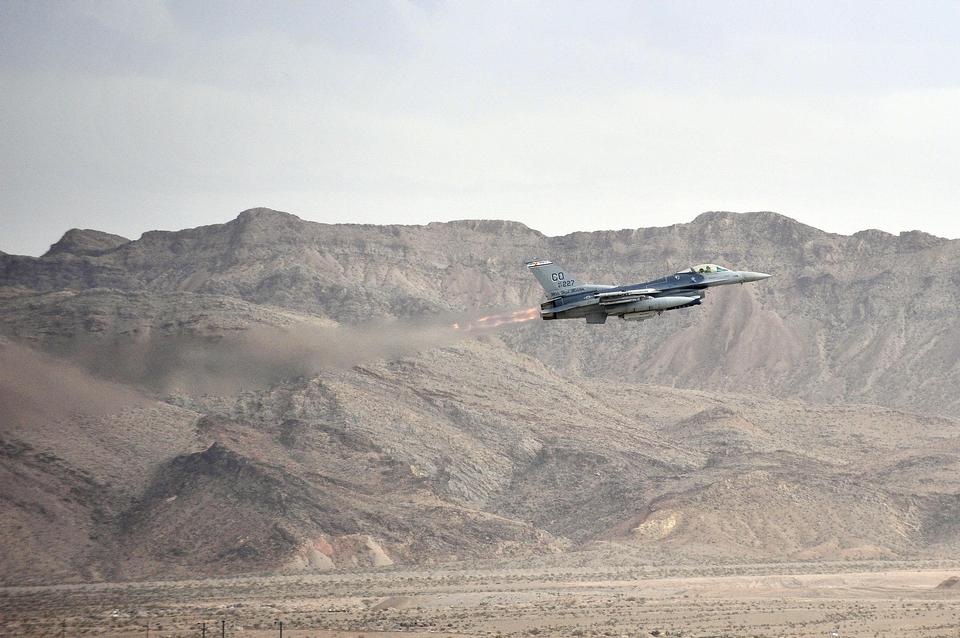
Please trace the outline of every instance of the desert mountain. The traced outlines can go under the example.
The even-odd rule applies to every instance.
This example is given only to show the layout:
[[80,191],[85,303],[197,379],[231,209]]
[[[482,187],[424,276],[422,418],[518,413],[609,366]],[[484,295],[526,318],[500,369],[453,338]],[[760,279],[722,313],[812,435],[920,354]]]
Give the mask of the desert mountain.
[[508,343],[515,351],[530,354],[565,372],[671,386],[763,394],[824,402],[857,401],[923,412],[955,414],[960,398],[952,390],[960,381],[960,326],[955,311],[960,303],[960,243],[913,231],[894,236],[875,230],[848,236],[829,234],[773,213],[705,213],[690,223],[661,228],[583,233],[552,238],[513,222],[469,221],[409,226],[324,225],[266,209],[252,209],[229,223],[175,232],[147,232],[137,241],[72,230],[42,258],[0,255],[0,286],[43,292],[105,288],[128,292],[216,294],[258,305],[266,304],[348,323],[379,317],[411,318],[440,313],[507,306],[526,307],[538,304],[543,294],[521,263],[532,256],[551,257],[585,280],[601,283],[634,283],[706,261],[773,273],[776,278],[760,284],[712,291],[703,307],[667,315],[640,325],[612,322],[600,329],[575,322],[539,323],[510,334]]
[[[851,237],[826,234],[773,213],[703,215],[689,225],[549,238],[515,223],[472,221],[414,227],[328,226],[257,208],[226,224],[177,232],[149,232],[137,241],[76,230],[40,259],[0,255],[0,427],[0,531],[14,549],[0,557],[0,578],[9,582],[239,573],[254,570],[312,570],[599,552],[641,560],[776,560],[939,557],[959,549],[960,449],[955,412],[957,324],[951,312],[959,279],[956,243],[913,232],[896,237],[870,230]],[[521,263],[531,256],[550,256],[597,283],[638,281],[704,260],[771,272],[777,277],[761,284],[712,291],[704,306],[639,324],[534,322],[475,332],[453,330],[450,317],[538,304],[541,293]]]

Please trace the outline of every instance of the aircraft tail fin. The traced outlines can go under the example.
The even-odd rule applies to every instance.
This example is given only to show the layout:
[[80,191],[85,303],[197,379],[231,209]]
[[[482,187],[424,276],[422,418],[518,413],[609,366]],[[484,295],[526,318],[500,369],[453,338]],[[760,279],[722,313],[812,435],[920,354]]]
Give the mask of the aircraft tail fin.
[[568,292],[573,292],[573,288],[580,286],[573,276],[565,272],[563,268],[548,260],[536,260],[525,263],[544,289],[547,297],[551,299],[562,296]]

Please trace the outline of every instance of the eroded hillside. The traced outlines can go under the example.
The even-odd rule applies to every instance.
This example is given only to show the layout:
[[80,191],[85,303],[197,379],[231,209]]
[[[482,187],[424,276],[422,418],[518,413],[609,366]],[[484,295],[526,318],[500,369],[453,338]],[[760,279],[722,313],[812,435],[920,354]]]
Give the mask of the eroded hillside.
[[[918,233],[829,235],[774,214],[708,214],[674,227],[550,238],[509,222],[458,222],[417,227],[328,226],[256,209],[227,224],[172,233],[154,231],[135,241],[92,231],[71,231],[41,259],[0,255],[2,365],[2,531],[16,550],[3,554],[0,575],[9,582],[312,570],[532,557],[577,551],[644,560],[778,560],[937,557],[956,552],[960,459],[953,387],[958,380],[955,306],[958,244]],[[774,280],[711,291],[704,306],[640,323],[535,322],[465,331],[450,325],[481,310],[529,307],[542,295],[521,264],[530,256],[550,256],[598,283],[636,280],[705,260],[773,272]]]

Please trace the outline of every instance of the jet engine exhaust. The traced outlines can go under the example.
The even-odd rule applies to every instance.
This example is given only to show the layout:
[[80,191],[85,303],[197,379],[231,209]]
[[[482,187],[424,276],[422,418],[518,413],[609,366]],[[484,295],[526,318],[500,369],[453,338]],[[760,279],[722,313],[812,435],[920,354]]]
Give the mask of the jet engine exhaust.
[[466,321],[453,323],[451,326],[454,330],[466,332],[476,332],[495,328],[500,326],[527,322],[539,318],[540,314],[538,306],[524,310],[516,311],[508,313],[502,313],[484,316],[477,319]]

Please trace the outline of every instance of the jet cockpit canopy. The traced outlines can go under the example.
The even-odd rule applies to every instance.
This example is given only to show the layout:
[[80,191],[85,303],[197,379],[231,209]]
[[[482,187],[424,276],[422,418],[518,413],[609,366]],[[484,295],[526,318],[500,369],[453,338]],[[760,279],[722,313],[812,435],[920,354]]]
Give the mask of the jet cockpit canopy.
[[709,273],[730,272],[727,268],[714,264],[701,264],[685,270],[679,272],[682,272]]

